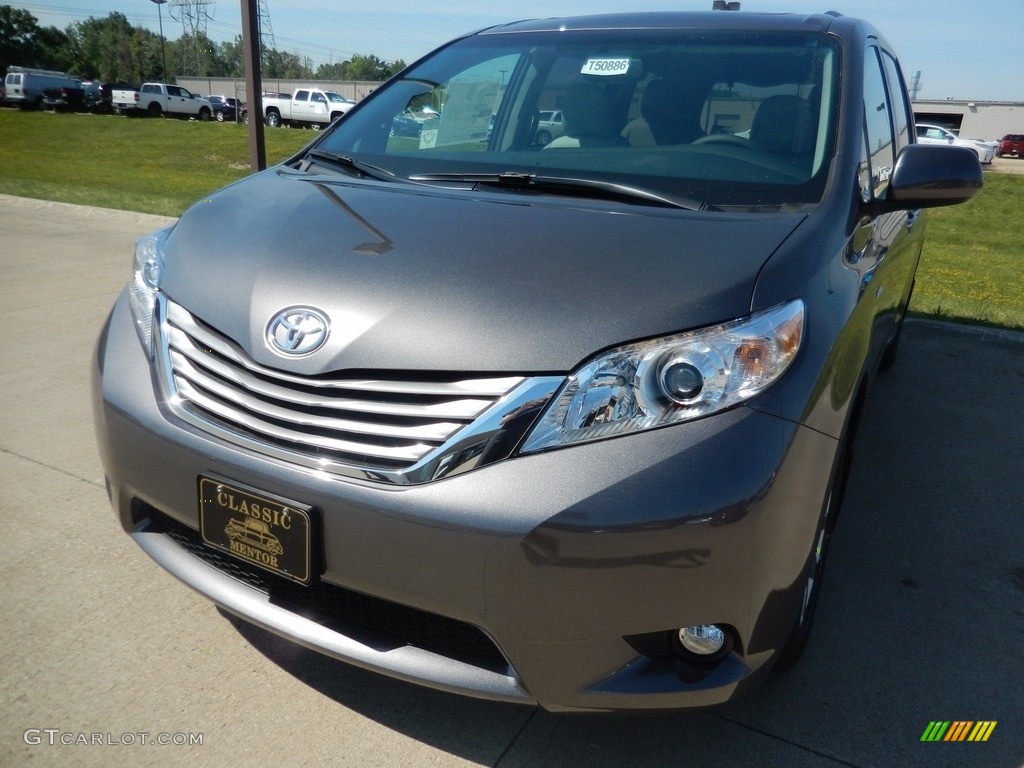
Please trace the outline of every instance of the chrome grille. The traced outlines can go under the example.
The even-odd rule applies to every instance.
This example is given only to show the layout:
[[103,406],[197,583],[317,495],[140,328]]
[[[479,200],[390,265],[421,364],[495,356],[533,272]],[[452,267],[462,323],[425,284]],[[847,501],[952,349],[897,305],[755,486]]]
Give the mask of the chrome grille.
[[526,395],[535,404],[539,390],[545,401],[562,379],[525,379],[519,376],[442,380],[403,380],[349,377],[344,374],[302,377],[255,363],[240,346],[205,324],[182,307],[163,297],[160,303],[160,366],[169,404],[179,416],[211,433],[261,452],[328,472],[401,483],[422,482],[449,473],[473,458],[466,451],[480,455],[503,427],[493,424],[507,407],[521,409]]

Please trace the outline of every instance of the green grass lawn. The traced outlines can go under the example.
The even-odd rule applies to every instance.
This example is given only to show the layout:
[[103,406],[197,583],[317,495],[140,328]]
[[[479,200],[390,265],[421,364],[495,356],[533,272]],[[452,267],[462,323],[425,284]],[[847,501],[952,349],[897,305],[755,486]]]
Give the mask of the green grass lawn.
[[986,172],[984,189],[968,203],[929,211],[927,238],[918,271],[915,291],[911,304],[911,312],[954,320],[1024,329],[1024,239],[1019,228],[1020,213],[1024,204],[1024,175]]
[[[79,204],[176,216],[201,197],[250,173],[247,127],[231,123],[203,122],[156,118],[129,118],[125,116],[35,112],[0,109],[0,193]],[[316,136],[311,131],[299,129],[266,129],[266,150],[268,165],[292,155]]]
[[[2,109],[0,113],[0,193],[103,207],[178,216],[196,200],[250,172],[247,128],[233,124],[77,114],[60,114]],[[928,235],[911,307],[913,313],[960,321],[1024,329],[1024,240],[1016,226],[1024,196],[1024,176],[986,172],[984,190],[967,204],[928,211]],[[316,136],[306,129],[266,129],[267,162],[272,165],[299,150]]]

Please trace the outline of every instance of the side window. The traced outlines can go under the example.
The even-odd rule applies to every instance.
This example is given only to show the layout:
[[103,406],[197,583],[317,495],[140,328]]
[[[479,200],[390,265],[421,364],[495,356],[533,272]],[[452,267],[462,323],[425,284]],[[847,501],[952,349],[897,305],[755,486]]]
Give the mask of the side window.
[[883,51],[881,56],[888,85],[889,101],[891,106],[895,131],[897,153],[910,142],[910,127],[913,123],[912,115],[906,93],[905,85],[899,67],[894,58]]
[[327,104],[327,99],[325,95],[321,93],[317,92],[312,94],[311,101],[315,103],[322,103]]
[[306,90],[297,90],[294,95],[294,101],[300,101],[305,102],[309,100],[309,92]]
[[870,166],[870,190],[874,198],[881,198],[885,195],[895,162],[893,130],[886,87],[876,48],[870,48],[865,55],[864,90],[865,125]]
[[387,152],[429,151],[434,152],[487,152],[495,120],[504,98],[507,84],[519,61],[519,54],[512,54],[475,62],[463,70],[455,73],[445,82],[436,84],[431,90],[419,93],[408,99],[401,112],[392,115]]

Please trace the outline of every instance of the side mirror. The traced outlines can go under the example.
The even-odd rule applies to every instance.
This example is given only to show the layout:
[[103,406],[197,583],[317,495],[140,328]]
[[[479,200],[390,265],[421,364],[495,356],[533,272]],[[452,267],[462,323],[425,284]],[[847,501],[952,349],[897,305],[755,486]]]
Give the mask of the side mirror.
[[983,174],[977,153],[966,147],[912,144],[904,147],[898,156],[885,199],[871,202],[866,205],[872,213],[960,204],[972,198],[983,187]]

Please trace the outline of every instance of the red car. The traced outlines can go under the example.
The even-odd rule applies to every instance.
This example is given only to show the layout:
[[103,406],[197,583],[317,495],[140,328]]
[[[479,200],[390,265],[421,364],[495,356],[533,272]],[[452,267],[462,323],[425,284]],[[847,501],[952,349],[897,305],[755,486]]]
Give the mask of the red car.
[[999,142],[996,153],[997,157],[1011,156],[1018,157],[1024,156],[1024,134],[1006,134]]

